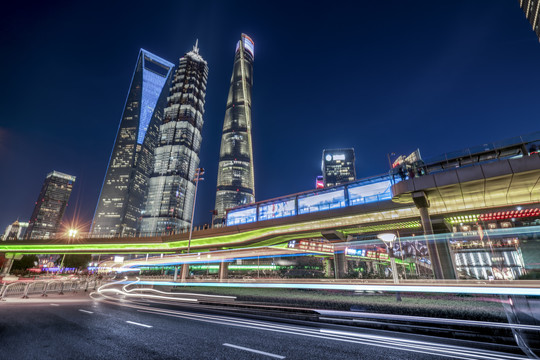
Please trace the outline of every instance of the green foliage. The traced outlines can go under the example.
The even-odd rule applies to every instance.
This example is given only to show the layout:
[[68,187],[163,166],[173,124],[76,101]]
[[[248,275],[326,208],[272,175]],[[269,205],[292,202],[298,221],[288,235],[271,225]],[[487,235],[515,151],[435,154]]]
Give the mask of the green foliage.
[[[83,269],[87,268],[88,265],[91,260],[91,255],[89,254],[67,254],[65,257],[63,265],[67,268],[72,268]],[[62,257],[60,257],[58,261],[60,264],[62,260]]]
[[12,271],[24,271],[30,268],[36,267],[35,266],[35,262],[38,262],[38,257],[35,255],[23,255],[23,256],[20,260],[16,260],[13,262]]

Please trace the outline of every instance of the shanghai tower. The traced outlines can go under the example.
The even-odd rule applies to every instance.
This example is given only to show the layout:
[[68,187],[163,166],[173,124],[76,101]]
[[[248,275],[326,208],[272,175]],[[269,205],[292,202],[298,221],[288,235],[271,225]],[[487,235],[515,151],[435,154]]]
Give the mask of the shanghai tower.
[[251,203],[255,201],[255,192],[251,130],[252,125],[251,118],[251,91],[253,82],[254,43],[249,36],[242,34],[236,48],[233,70],[226,107],[221,143],[216,196],[214,224],[220,226],[225,218],[227,209],[242,205]]
[[203,125],[203,118],[208,70],[207,62],[200,56],[197,42],[192,50],[179,59],[179,64],[173,77],[165,110],[165,115],[159,131],[159,141],[154,153],[153,170],[149,182],[149,188],[146,204],[142,215],[141,234],[152,234],[176,231],[180,229],[189,227],[194,203],[195,189],[194,176],[200,160],[199,155],[202,139],[201,133]]
[[93,235],[102,236],[131,236],[136,235],[148,188],[148,180],[152,172],[153,152],[158,142],[159,128],[163,119],[163,113],[166,103],[166,98],[174,65],[167,61],[141,48],[136,65],[112,152],[94,216],[91,231]]

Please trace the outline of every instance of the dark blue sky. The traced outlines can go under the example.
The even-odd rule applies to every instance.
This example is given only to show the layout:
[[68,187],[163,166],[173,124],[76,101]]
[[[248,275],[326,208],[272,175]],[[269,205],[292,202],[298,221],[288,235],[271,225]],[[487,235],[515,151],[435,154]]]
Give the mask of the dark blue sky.
[[195,223],[209,222],[214,203],[221,131],[236,42],[243,31],[255,40],[253,104],[253,138],[257,201],[314,188],[315,177],[319,174],[323,148],[355,147],[358,178],[387,172],[387,152],[408,153],[419,147],[425,157],[539,130],[540,45],[516,0],[380,1],[333,2],[281,1],[216,1],[124,2],[22,2],[19,8],[3,9],[0,20],[1,71],[0,102],[0,232],[15,219],[28,220],[46,174],[53,169],[78,176],[65,221],[77,216],[89,225],[103,180],[139,49],[144,48],[174,63],[199,39],[200,51],[210,66],[200,165],[206,169],[205,183],[200,183]]

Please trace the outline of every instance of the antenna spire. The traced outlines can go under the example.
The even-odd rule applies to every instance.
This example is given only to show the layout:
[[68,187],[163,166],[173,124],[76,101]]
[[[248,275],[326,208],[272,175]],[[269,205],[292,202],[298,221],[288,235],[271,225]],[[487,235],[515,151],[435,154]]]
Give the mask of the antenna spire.
[[197,54],[199,54],[198,39],[196,39],[196,42],[193,48],[193,51]]

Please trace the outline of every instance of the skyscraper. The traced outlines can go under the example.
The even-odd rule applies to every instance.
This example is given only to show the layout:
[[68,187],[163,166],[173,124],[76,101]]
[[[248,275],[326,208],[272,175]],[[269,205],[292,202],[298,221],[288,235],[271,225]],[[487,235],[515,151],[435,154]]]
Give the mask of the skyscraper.
[[148,188],[148,179],[152,172],[153,162],[153,152],[158,142],[159,128],[163,119],[163,111],[166,104],[167,89],[169,88],[173,64],[141,48],[138,58],[111,156],[92,224],[92,233],[96,235],[106,235],[127,236],[135,234],[138,227]]
[[154,154],[153,170],[149,183],[149,190],[141,225],[141,233],[158,233],[186,228],[190,225],[195,192],[194,175],[199,163],[199,155],[202,138],[201,133],[203,125],[203,118],[208,70],[207,62],[200,56],[197,42],[192,51],[180,58],[178,67],[174,74],[170,90],[164,119],[159,131],[159,141]]
[[32,239],[47,239],[56,237],[61,230],[60,226],[72,189],[76,177],[59,172],[53,171],[47,175],[36,203],[26,232],[25,238]]
[[356,180],[355,163],[355,157],[353,148],[348,149],[327,149],[323,150],[322,167],[324,187],[329,187]]
[[214,224],[221,224],[225,217],[227,209],[241,205],[255,202],[255,192],[251,130],[252,126],[251,117],[251,91],[253,82],[254,43],[249,36],[243,34],[237,44],[233,69],[225,114],[220,151],[215,209],[217,213],[214,219]]
[[540,41],[540,5],[539,1],[529,0],[519,0],[520,6],[524,12],[532,27],[532,29],[536,34]]

